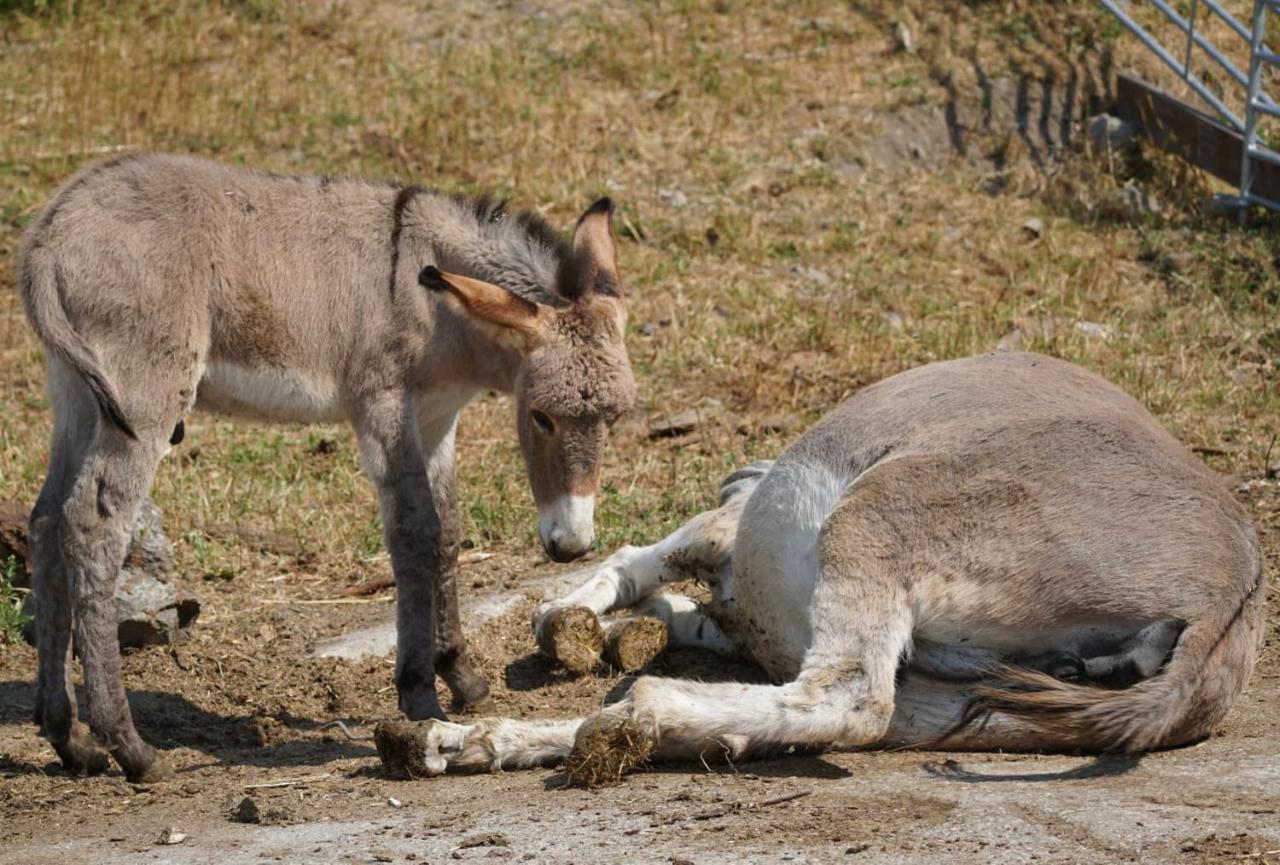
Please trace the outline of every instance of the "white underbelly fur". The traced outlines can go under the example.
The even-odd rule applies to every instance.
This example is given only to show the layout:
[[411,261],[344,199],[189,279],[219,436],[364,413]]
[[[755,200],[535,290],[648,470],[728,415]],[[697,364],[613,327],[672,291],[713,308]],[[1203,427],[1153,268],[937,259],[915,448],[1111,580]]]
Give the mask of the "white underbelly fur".
[[197,406],[203,409],[262,420],[309,423],[341,420],[343,416],[337,385],[332,379],[269,366],[250,368],[232,363],[214,361],[207,364],[200,380],[197,395]]
[[738,630],[756,661],[777,678],[789,678],[797,672],[811,639],[809,611],[818,572],[818,542],[822,527],[853,479],[822,464],[791,459],[778,462],[751,494],[737,532],[733,562],[733,596]]

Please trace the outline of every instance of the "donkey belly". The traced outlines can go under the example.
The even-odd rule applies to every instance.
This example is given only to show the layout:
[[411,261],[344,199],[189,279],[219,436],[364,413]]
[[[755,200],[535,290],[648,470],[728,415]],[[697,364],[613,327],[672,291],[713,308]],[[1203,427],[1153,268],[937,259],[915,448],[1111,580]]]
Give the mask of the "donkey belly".
[[211,361],[206,366],[198,386],[196,405],[201,409],[261,420],[310,423],[341,420],[343,416],[337,384],[331,378],[270,366],[248,367],[222,361]]
[[835,508],[850,479],[817,462],[788,457],[784,454],[751,495],[738,528],[733,559],[733,627],[757,662],[778,680],[790,679],[797,674],[811,639],[810,605],[818,573],[818,537],[827,518]]

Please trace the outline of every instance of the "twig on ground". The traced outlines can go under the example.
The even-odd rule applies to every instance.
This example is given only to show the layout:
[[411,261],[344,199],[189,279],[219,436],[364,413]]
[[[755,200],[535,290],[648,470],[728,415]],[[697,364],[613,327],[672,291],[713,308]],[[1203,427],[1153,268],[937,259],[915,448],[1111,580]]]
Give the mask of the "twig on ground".
[[316,782],[330,778],[332,773],[322,773],[319,774],[287,779],[282,779],[277,781],[249,784],[243,785],[244,790],[274,788],[301,785]]
[[810,795],[812,791],[799,791],[756,802],[743,802],[733,803],[713,809],[692,815],[693,820],[707,820],[745,811],[755,811],[792,801]]

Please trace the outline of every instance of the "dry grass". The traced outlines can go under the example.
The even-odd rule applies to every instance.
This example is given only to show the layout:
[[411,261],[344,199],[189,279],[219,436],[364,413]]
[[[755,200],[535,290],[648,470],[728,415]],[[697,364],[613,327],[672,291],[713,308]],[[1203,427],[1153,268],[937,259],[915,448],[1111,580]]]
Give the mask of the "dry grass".
[[[1260,472],[1280,430],[1280,291],[1270,222],[1243,231],[1198,213],[1205,182],[1166,159],[1049,161],[1016,128],[986,130],[971,143],[978,165],[952,158],[937,172],[876,164],[873,145],[897,111],[981,99],[982,81],[1078,81],[1075,117],[1107,95],[1107,69],[1145,60],[1115,29],[1092,4],[732,2],[466,4],[428,11],[394,0],[308,4],[123,1],[109,4],[0,2],[0,48],[0,283],[10,287],[19,233],[60,182],[93,156],[126,147],[194,152],[274,170],[397,176],[456,190],[496,189],[566,225],[592,196],[609,190],[619,202],[625,273],[633,292],[630,345],[645,408],[652,413],[715,398],[723,407],[695,437],[649,442],[641,419],[623,429],[610,456],[599,517],[601,547],[654,536],[710,502],[716,479],[734,465],[777,453],[789,435],[758,432],[762,418],[799,428],[866,383],[923,362],[988,350],[1017,328],[1025,344],[1096,368],[1136,395],[1185,442],[1221,450],[1214,467],[1242,474]],[[185,569],[267,578],[280,566],[267,556],[204,536],[201,526],[235,519],[299,537],[334,586],[385,568],[373,496],[360,475],[350,434],[339,428],[256,427],[204,417],[188,425],[188,439],[163,466],[155,489]],[[459,461],[468,536],[479,547],[535,552],[534,516],[504,398],[486,397],[463,415]],[[11,291],[0,294],[0,497],[32,502],[42,477],[49,423],[39,351]],[[1164,217],[1133,222],[1102,219],[1092,205],[1120,185],[1137,181],[1166,201]],[[900,19],[914,32],[918,52],[897,51],[893,32]],[[1021,228],[1033,216],[1045,223],[1038,241]],[[1103,325],[1106,339],[1077,329],[1079,321]]]

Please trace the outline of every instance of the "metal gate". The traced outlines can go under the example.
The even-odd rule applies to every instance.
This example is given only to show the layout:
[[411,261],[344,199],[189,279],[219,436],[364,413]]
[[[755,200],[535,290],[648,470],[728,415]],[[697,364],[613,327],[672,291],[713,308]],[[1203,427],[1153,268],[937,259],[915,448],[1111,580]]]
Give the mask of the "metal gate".
[[[1264,115],[1280,119],[1280,105],[1267,94],[1262,85],[1263,65],[1280,65],[1280,56],[1265,45],[1266,26],[1269,14],[1280,10],[1280,0],[1254,0],[1250,26],[1246,26],[1215,0],[1191,0],[1188,17],[1184,18],[1164,0],[1150,0],[1158,11],[1186,36],[1181,60],[1128,13],[1117,0],[1100,0],[1103,6],[1167,65],[1214,110],[1219,120],[1238,136],[1240,153],[1237,196],[1223,196],[1225,203],[1241,208],[1242,218],[1249,205],[1259,205],[1280,211],[1280,202],[1275,194],[1259,194],[1257,182],[1260,170],[1280,169],[1280,153],[1260,141],[1259,120]],[[1209,14],[1221,19],[1236,36],[1245,41],[1249,50],[1248,71],[1243,71],[1207,39],[1197,27]],[[1191,68],[1193,51],[1198,46],[1241,90],[1240,108],[1233,108],[1193,73]]]

